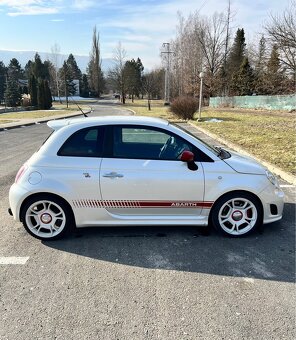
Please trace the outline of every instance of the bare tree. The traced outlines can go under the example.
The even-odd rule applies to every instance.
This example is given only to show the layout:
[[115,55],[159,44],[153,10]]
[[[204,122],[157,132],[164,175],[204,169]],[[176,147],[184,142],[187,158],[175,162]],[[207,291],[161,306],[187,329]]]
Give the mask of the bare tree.
[[156,87],[157,87],[158,80],[157,73],[156,71],[152,71],[147,74],[144,75],[142,84],[143,92],[147,94],[147,101],[148,109],[150,112],[151,108],[151,100]]
[[109,77],[116,87],[117,90],[120,91],[122,104],[125,104],[126,88],[125,62],[127,55],[126,51],[122,46],[121,42],[119,42],[114,51],[113,62],[114,60],[114,66],[109,72]]
[[290,7],[285,10],[282,14],[274,15],[270,15],[270,21],[264,26],[273,45],[274,43],[279,48],[281,62],[283,63],[292,74],[294,80],[295,88],[296,88],[296,1],[291,1]]
[[225,43],[228,40],[225,38],[225,34],[228,34],[227,27],[228,29],[228,21],[223,13],[214,13],[213,17],[207,18],[208,17],[203,18],[198,22],[195,28],[196,34],[199,40],[200,45],[203,53],[203,58],[205,70],[207,74],[207,83],[210,96],[215,88],[216,82],[215,78],[222,66],[225,56]]
[[183,95],[198,95],[198,88],[199,80],[198,76],[202,68],[202,51],[195,29],[196,23],[199,19],[198,12],[189,16],[186,20],[179,14],[179,26],[176,39],[172,43],[172,49],[174,52],[174,56],[172,59],[172,97]]
[[60,90],[61,82],[59,72],[59,70],[61,66],[61,60],[60,47],[56,42],[51,48],[51,52],[50,59],[52,66],[50,69],[51,77],[53,80],[52,86],[54,95],[57,95],[61,103],[60,94]]

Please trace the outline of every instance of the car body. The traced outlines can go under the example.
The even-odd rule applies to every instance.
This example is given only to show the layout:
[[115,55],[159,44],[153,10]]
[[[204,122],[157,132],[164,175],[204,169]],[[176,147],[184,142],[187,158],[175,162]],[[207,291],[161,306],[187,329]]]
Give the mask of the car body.
[[54,239],[62,236],[75,227],[97,226],[184,225],[206,226],[211,223],[224,234],[236,237],[248,234],[263,223],[275,222],[282,218],[284,195],[278,184],[277,179],[264,167],[250,158],[216,147],[211,147],[179,126],[157,118],[126,116],[105,116],[49,121],[48,126],[54,131],[40,148],[22,167],[19,171],[9,193],[10,211],[16,221],[21,221],[28,232],[39,239]]

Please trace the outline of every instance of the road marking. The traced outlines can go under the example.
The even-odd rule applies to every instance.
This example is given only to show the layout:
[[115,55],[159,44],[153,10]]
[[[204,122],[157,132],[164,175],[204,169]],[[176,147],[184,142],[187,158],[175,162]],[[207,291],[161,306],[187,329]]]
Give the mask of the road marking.
[[295,185],[280,185],[280,187],[285,188],[295,188]]
[[29,257],[0,257],[0,265],[11,265],[9,264],[16,265],[24,265],[28,261]]

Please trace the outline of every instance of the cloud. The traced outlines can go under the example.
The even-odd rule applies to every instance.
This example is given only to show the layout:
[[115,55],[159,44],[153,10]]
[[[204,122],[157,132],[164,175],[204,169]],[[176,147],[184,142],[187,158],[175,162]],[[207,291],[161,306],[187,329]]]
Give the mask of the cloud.
[[37,15],[54,14],[58,13],[58,10],[54,8],[47,8],[36,6],[31,6],[33,7],[27,6],[29,7],[23,6],[19,11],[17,8],[15,12],[8,12],[7,14],[10,16],[18,16],[33,15]]
[[59,5],[61,2],[61,0],[53,0],[49,1],[39,0],[0,0],[0,6],[7,7],[7,15],[12,16],[36,15],[55,14],[59,12]]
[[91,0],[75,0],[73,4],[73,8],[77,9],[78,10],[86,10],[95,6],[96,4],[96,2]]

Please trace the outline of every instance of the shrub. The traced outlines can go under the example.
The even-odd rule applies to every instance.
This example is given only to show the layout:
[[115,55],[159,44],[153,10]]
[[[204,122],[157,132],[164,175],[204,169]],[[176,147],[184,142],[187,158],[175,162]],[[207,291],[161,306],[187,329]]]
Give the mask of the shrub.
[[198,108],[199,104],[198,100],[192,97],[186,96],[182,96],[175,99],[174,99],[170,107],[170,111],[180,118],[186,120],[193,119],[194,115]]

